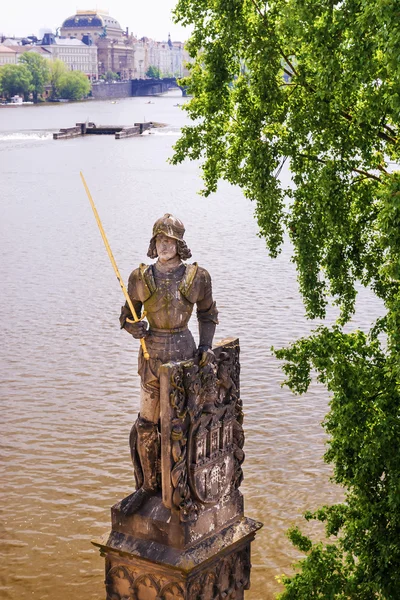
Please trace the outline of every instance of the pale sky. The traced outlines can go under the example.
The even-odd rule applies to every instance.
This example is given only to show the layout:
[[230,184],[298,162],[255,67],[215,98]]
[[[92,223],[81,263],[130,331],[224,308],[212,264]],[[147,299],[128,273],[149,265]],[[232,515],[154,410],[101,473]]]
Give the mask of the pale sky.
[[0,34],[20,37],[34,34],[39,37],[42,29],[55,31],[67,17],[74,15],[77,9],[81,10],[94,9],[106,9],[120,24],[123,29],[129,26],[129,31],[141,38],[145,35],[158,41],[166,40],[170,32],[173,41],[185,41],[189,36],[189,31],[172,22],[171,12],[178,0],[111,0],[99,0],[99,4],[92,0],[60,0],[18,0],[14,2],[7,2],[7,8],[2,8],[0,20]]

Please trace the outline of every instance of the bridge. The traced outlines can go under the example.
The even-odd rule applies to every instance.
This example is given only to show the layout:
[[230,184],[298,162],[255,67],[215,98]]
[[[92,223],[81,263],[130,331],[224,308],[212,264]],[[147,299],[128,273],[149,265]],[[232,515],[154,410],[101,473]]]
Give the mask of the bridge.
[[186,96],[187,88],[178,85],[176,78],[164,78],[162,79],[151,78],[147,79],[131,79],[132,91],[132,96],[141,96],[156,95],[164,93],[173,88],[179,88],[182,92],[182,96]]
[[141,96],[149,96],[158,95],[166,92],[172,88],[178,88],[182,91],[182,96],[187,96],[187,88],[178,85],[176,78],[168,78],[160,79],[150,78],[148,79],[135,79],[123,81],[118,81],[109,83],[105,82],[95,82],[92,86],[92,96],[97,99],[115,98],[119,98]]

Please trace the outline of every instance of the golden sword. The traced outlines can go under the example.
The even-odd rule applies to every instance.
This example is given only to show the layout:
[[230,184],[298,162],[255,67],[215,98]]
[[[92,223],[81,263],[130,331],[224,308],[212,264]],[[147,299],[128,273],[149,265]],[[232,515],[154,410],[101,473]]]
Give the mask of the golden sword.
[[[80,172],[80,175],[89,200],[95,217],[104,243],[109,257],[123,293],[133,316],[135,320],[125,319],[129,322],[137,322],[143,319],[146,315],[145,311],[141,318],[138,317],[132,302],[129,296],[126,288],[123,282],[109,244],[92,197],[82,172]],[[148,361],[150,357],[147,350],[144,338],[141,338],[140,341],[144,357]]]

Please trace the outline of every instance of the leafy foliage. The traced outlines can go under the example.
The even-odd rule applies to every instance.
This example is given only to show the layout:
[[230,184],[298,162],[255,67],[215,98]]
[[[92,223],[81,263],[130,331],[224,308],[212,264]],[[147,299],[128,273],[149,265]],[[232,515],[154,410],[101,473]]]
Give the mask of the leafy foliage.
[[[400,213],[399,131],[400,121],[400,38],[397,4],[384,1],[345,0],[341,2],[305,0],[179,0],[174,15],[184,25],[193,25],[193,33],[187,45],[192,61],[189,78],[183,81],[194,98],[184,106],[194,123],[185,128],[175,147],[174,164],[187,159],[202,159],[205,196],[216,190],[220,178],[240,186],[248,198],[254,201],[260,231],[272,256],[278,255],[286,231],[290,239],[307,317],[324,319],[328,302],[336,303],[341,315],[333,328],[319,327],[313,335],[275,353],[285,361],[286,382],[296,394],[307,391],[314,371],[331,393],[330,411],[323,424],[331,437],[325,459],[334,465],[334,480],[346,490],[346,504],[321,509],[306,516],[325,522],[329,543],[314,543],[295,529],[288,533],[292,541],[306,555],[296,576],[283,578],[282,600],[318,598],[391,599],[399,597],[400,581]],[[369,287],[384,304],[385,314],[368,332],[345,333],[343,328],[354,313],[358,282]],[[289,161],[292,185],[284,189],[278,176],[284,162]]]
[[26,65],[31,75],[32,81],[32,93],[34,102],[38,102],[38,96],[44,92],[45,87],[49,80],[50,76],[50,69],[48,60],[33,52],[24,52],[20,58],[20,63]]
[[[331,409],[325,420],[325,427],[331,437],[325,459],[334,464],[334,480],[347,490],[346,505],[325,509],[307,517],[326,521],[328,536],[340,534],[336,550],[341,552],[343,563],[348,571],[348,577],[343,580],[343,598],[376,598],[377,593],[388,599],[397,597],[400,578],[400,501],[399,454],[400,446],[398,356],[383,348],[378,335],[385,325],[382,321],[369,335],[359,331],[345,335],[338,326],[331,328],[321,327],[310,338],[298,340],[291,348],[277,351],[278,357],[288,360],[284,367],[288,385],[297,393],[306,390],[311,379],[311,369],[316,369],[319,379],[332,392]],[[320,545],[310,545],[308,558],[304,563],[306,570],[321,550]],[[287,578],[288,590],[295,590],[301,576],[296,576],[292,582]],[[307,596],[294,596],[287,593],[282,598],[301,598]]]
[[101,76],[101,80],[102,79],[109,82],[116,81],[120,79],[120,76],[116,73],[110,70],[108,70],[105,74]]
[[14,65],[11,64],[5,65],[0,69],[0,92],[9,98],[15,95],[22,95],[26,97],[28,96],[32,88],[32,78],[29,71],[25,65]]
[[50,65],[50,77],[49,82],[51,86],[51,98],[54,99],[60,97],[60,88],[63,76],[67,73],[67,68],[64,62],[56,58]]
[[161,78],[161,72],[159,68],[155,66],[151,65],[150,65],[146,72],[146,76],[152,78]]
[[91,84],[85,74],[79,71],[72,71],[66,73],[60,78],[59,93],[62,98],[75,100],[79,100],[87,96],[91,88]]

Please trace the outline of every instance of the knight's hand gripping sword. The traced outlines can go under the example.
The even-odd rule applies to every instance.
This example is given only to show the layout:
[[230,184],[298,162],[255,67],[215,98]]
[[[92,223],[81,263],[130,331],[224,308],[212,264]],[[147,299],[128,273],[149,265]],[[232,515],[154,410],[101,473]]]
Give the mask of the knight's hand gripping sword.
[[[144,312],[141,318],[138,317],[129,295],[120,275],[117,265],[114,258],[101,222],[98,213],[82,172],[80,172],[80,175],[89,200],[95,217],[104,243],[109,257],[123,293],[133,316],[134,321],[127,319],[128,322],[137,322],[141,320],[145,317],[146,313]],[[140,342],[142,347],[144,357],[147,361],[149,358],[144,338],[140,338]]]

